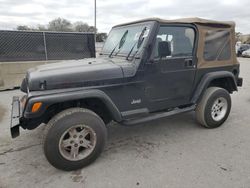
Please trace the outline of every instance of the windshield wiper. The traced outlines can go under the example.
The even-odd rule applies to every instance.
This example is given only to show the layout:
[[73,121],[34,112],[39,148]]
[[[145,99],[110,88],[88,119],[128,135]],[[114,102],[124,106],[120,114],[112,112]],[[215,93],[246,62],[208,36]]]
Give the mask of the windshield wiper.
[[126,57],[126,60],[129,60],[129,58],[133,50],[137,43],[136,41],[135,44],[134,44]]
[[112,56],[112,55],[119,44],[119,43],[116,45],[115,46],[109,55],[109,58],[113,57]]
[[115,46],[109,55],[109,58],[111,58],[113,53],[114,53],[114,52],[116,49],[118,45],[120,50],[121,46],[122,47],[125,42],[124,38],[127,36],[128,32],[128,30],[126,30],[119,41]]
[[145,38],[142,38],[144,34],[147,29],[147,27],[144,27],[143,30],[142,30],[140,35],[138,39],[134,44],[126,57],[126,60],[129,60],[129,58],[134,49],[137,43],[138,44],[140,44],[137,46],[137,50],[133,56],[132,60],[134,58],[138,51],[138,50],[144,39]]

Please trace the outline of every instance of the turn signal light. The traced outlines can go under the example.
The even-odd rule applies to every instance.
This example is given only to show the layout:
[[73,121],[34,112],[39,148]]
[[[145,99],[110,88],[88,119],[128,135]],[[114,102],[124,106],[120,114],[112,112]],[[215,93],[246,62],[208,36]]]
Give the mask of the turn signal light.
[[32,107],[32,111],[33,113],[38,111],[40,108],[42,104],[41,102],[37,102],[35,103],[34,103]]

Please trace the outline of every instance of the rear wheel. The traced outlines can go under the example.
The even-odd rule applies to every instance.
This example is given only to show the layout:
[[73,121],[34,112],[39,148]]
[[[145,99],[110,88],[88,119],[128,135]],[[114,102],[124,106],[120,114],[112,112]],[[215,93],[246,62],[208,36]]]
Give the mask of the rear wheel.
[[214,128],[218,127],[224,123],[228,117],[229,114],[231,109],[231,99],[230,95],[227,90],[217,87],[211,87],[207,89],[202,97],[201,101],[198,104],[196,110],[196,117],[198,122],[203,126],[207,128]]
[[100,117],[90,110],[78,108],[71,108],[61,112],[51,119],[47,126],[45,131],[44,144],[44,152],[46,157],[51,164],[56,168],[68,171],[73,170],[79,169],[89,164],[95,160],[101,153],[104,147],[105,143],[107,139],[107,131],[104,123]]

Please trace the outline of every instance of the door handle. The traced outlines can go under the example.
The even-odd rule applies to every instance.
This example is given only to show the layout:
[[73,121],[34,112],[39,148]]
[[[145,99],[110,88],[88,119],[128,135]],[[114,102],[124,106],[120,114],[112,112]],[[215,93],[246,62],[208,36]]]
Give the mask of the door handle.
[[193,67],[194,68],[193,60],[191,59],[185,59],[185,67]]

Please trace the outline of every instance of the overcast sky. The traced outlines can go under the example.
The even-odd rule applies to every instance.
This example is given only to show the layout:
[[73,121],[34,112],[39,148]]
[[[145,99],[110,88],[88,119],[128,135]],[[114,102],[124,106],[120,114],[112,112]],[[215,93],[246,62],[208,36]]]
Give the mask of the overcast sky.
[[[97,0],[97,27],[100,32],[108,32],[112,26],[121,23],[138,19],[150,17],[159,17],[165,19],[172,19],[184,17],[199,17],[220,20],[232,20],[236,22],[236,30],[245,34],[250,32],[250,1],[248,0],[198,0]],[[45,24],[54,18],[61,17],[65,18],[73,22],[78,21],[82,21],[92,25],[94,24],[94,0],[0,0],[0,29],[12,29],[16,27],[16,25],[26,25],[35,26],[38,24]]]

